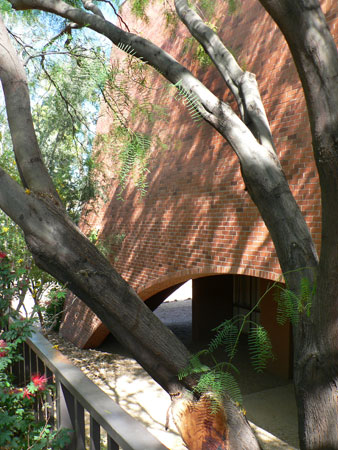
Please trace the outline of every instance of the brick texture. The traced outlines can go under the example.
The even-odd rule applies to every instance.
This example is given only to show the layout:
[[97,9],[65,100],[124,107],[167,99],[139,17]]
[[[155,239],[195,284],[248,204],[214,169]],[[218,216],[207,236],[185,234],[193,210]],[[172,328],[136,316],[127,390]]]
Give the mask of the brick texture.
[[[142,199],[131,176],[124,195],[124,202],[118,199],[119,188],[114,167],[115,161],[109,149],[100,156],[106,175],[109,180],[108,201],[96,203],[96,211],[88,212],[82,226],[85,232],[99,228],[100,238],[123,234],[125,238],[111,247],[111,261],[115,268],[132,286],[144,300],[165,289],[188,279],[217,274],[244,274],[276,281],[280,275],[280,267],[268,232],[256,208],[245,190],[237,158],[225,140],[207,124],[194,122],[181,103],[168,94],[159,75],[151,71],[153,91],[149,95],[149,101],[164,106],[169,114],[149,124],[135,122],[136,129],[159,137],[163,145],[152,145],[149,163],[148,188],[146,196]],[[277,151],[292,191],[303,213],[318,248],[320,240],[320,196],[317,173],[313,159],[308,118],[298,76],[288,48],[280,31],[256,0],[244,0],[239,12],[234,15],[227,15],[224,2],[216,2],[216,22],[220,34],[229,48],[234,52],[243,68],[256,74],[257,79],[275,140]],[[128,2],[123,5],[122,14],[132,31],[140,32],[170,53],[187,67],[216,94],[231,103],[227,88],[214,68],[202,68],[187,55],[182,55],[184,40],[188,33],[183,25],[179,25],[173,37],[165,29],[161,3],[154,2],[148,9],[149,23],[145,25],[131,16]],[[338,42],[338,3],[328,0],[322,3],[331,30]],[[97,134],[109,133],[112,121],[103,107],[97,128]]]

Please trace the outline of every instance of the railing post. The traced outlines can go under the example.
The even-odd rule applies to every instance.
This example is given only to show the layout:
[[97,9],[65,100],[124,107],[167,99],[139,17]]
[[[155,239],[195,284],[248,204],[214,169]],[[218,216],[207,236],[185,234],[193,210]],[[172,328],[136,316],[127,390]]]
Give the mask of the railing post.
[[107,434],[108,446],[108,450],[119,450],[119,445],[108,435]]
[[[47,402],[49,406],[46,410],[46,417],[48,421],[48,422],[52,429],[55,429],[55,424],[56,420],[55,413],[56,415],[55,406],[55,399],[56,395],[54,391],[52,391],[52,393],[49,389],[46,395],[46,402]],[[48,385],[53,384],[54,384],[54,375],[52,371],[46,366],[46,371],[47,383]]]
[[30,366],[31,352],[30,347],[26,344],[28,343],[24,343],[24,369],[23,384],[26,384],[30,379],[31,372],[30,371]]
[[57,419],[58,429],[68,429],[73,430],[72,436],[72,440],[68,446],[64,447],[65,450],[74,450],[76,447],[75,422],[75,402],[73,396],[57,377],[56,379],[57,399]]
[[90,414],[90,450],[100,450],[100,426]]
[[75,411],[76,417],[75,427],[76,439],[76,450],[85,450],[85,428],[84,413],[84,409],[81,404],[77,401],[76,402],[76,407]]

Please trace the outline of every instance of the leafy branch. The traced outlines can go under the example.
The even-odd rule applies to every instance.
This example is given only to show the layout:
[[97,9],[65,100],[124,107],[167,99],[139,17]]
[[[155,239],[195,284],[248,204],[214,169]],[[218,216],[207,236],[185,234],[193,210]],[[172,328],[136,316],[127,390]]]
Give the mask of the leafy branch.
[[[289,318],[293,324],[299,320],[299,314],[310,314],[312,300],[317,286],[311,284],[310,280],[302,277],[298,294],[280,285],[280,279],[274,282],[264,293],[246,315],[237,315],[230,319],[224,321],[217,327],[213,329],[216,333],[206,349],[200,351],[192,356],[187,367],[180,372],[179,376],[180,380],[188,376],[199,374],[199,379],[193,391],[198,394],[212,393],[211,397],[212,409],[216,412],[225,393],[231,397],[235,402],[242,403],[242,398],[239,386],[233,374],[239,374],[238,368],[232,363],[237,352],[240,338],[243,333],[245,325],[250,324],[250,329],[248,336],[248,345],[251,362],[255,371],[262,372],[266,367],[268,360],[273,358],[272,345],[267,330],[261,325],[251,320],[251,316],[258,308],[262,301],[272,289],[277,288],[279,292],[278,300],[277,323],[284,324]],[[223,350],[228,359],[219,363],[214,352],[220,348]],[[213,363],[209,366],[203,361],[207,357]],[[305,269],[301,268],[291,272]]]

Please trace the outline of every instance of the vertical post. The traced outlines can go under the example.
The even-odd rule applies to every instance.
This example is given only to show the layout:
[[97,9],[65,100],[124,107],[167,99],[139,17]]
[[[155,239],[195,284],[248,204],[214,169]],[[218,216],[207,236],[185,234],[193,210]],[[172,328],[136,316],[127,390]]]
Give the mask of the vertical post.
[[24,372],[23,383],[26,384],[30,379],[30,374],[31,376],[30,369],[30,359],[31,355],[30,352],[30,348],[25,342],[24,345]]
[[62,429],[64,428],[68,429],[73,430],[71,443],[67,446],[63,448],[66,450],[74,450],[76,447],[76,436],[74,432],[75,428],[75,402],[73,396],[57,377],[56,381],[57,391],[57,417],[58,429]]
[[[46,408],[46,412],[47,418],[49,425],[51,425],[52,429],[55,429],[56,420],[55,413],[55,394],[52,392],[48,391],[48,392],[46,396],[46,401],[48,404],[48,408]],[[46,368],[47,385],[55,384],[54,381],[54,375],[52,371],[47,367]]]
[[119,445],[108,435],[107,434],[108,446],[108,450],[119,450]]
[[38,369],[37,358],[37,356],[34,351],[30,348],[30,379],[32,375],[37,373]]
[[85,428],[84,413],[84,409],[81,404],[77,401],[76,402],[76,406],[75,410],[76,418],[75,424],[76,444],[76,450],[85,450]]
[[[23,382],[23,373],[22,375],[23,362],[24,361],[20,360],[12,364],[12,365],[10,368],[11,372],[13,375],[15,380],[15,384],[20,387]],[[21,347],[21,351],[19,352],[23,357],[23,343],[19,346]]]
[[[43,408],[43,406],[46,406],[47,401],[46,394],[43,394],[39,400],[37,407],[37,414],[38,420],[45,421],[47,424],[48,420],[48,408]],[[36,360],[37,372],[40,376],[45,375],[46,375],[46,367],[42,360],[36,355]]]
[[100,450],[100,426],[90,414],[90,450]]
[[[24,379],[25,375],[24,376],[25,366],[25,362],[23,358],[23,360],[18,361],[18,369],[19,373],[18,378],[18,383],[16,383],[20,386],[24,383]],[[25,344],[26,343],[22,343],[21,350],[21,354],[23,357],[24,359]]]

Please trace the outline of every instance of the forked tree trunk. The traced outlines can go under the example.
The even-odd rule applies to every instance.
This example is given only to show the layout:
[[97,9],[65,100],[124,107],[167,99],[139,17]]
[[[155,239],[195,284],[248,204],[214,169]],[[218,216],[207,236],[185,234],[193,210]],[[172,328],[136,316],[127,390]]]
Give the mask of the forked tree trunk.
[[290,0],[260,0],[283,32],[289,45],[304,89],[310,120],[314,153],[319,174],[322,198],[322,243],[317,278],[317,291],[312,303],[311,314],[309,321],[305,316],[294,330],[294,379],[299,417],[299,432],[301,448],[309,450],[338,450],[338,235],[337,231],[338,221],[338,58],[337,49],[317,0],[298,1]]

